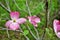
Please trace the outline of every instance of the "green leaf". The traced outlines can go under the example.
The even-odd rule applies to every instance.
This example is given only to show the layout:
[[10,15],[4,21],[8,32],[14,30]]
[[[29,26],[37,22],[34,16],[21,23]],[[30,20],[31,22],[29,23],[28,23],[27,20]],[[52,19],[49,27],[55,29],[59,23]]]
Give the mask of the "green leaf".
[[49,30],[50,29],[46,28],[46,33],[49,34]]
[[29,33],[29,31],[28,30],[24,30],[24,35],[28,35]]

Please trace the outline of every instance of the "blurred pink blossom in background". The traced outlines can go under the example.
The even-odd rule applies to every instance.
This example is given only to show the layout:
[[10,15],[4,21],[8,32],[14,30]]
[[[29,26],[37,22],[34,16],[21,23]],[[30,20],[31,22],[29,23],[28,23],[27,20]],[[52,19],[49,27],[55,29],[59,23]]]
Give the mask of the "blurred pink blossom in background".
[[36,28],[38,26],[37,23],[40,23],[40,18],[34,15],[35,16],[28,16],[29,22],[35,26]]
[[55,19],[53,23],[53,27],[56,35],[57,35],[58,38],[60,38],[60,20]]

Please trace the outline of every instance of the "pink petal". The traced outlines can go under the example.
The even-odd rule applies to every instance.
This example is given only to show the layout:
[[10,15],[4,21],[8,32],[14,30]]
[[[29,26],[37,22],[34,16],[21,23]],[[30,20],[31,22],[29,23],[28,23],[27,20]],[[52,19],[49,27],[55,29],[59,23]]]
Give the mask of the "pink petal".
[[57,25],[57,31],[60,31],[60,25]]
[[34,18],[35,20],[35,16],[28,16],[29,22],[31,22],[35,21]]
[[32,21],[36,21],[34,22],[38,23],[40,22],[40,18],[36,16],[29,16],[28,18],[30,22]]
[[31,21],[32,20],[32,16],[28,16],[29,21]]
[[60,32],[59,32],[56,34],[59,39],[60,37]]
[[57,32],[57,27],[56,23],[59,21],[55,19],[53,22],[53,27],[55,32]]
[[13,23],[9,25],[11,26],[9,27],[11,30],[15,30],[19,29],[19,24],[17,23]]
[[28,16],[28,18],[31,24],[33,24],[36,28],[38,25],[36,24],[40,22],[40,18],[36,16]]
[[19,17],[19,12],[18,12],[14,11],[16,12],[11,12],[10,15],[12,19],[18,19]]
[[33,20],[37,23],[41,22],[40,21],[40,18],[37,17]]
[[6,22],[5,26],[8,27],[9,27],[12,22],[10,20]]
[[19,18],[17,21],[17,23],[21,24],[26,22],[26,19],[24,18]]
[[38,26],[36,22],[35,23],[34,21],[30,23],[34,25],[34,27],[37,27]]
[[60,25],[59,27],[58,22],[60,21],[55,19],[53,22],[53,26],[55,33],[59,39],[60,37],[60,32],[57,31],[60,30]]

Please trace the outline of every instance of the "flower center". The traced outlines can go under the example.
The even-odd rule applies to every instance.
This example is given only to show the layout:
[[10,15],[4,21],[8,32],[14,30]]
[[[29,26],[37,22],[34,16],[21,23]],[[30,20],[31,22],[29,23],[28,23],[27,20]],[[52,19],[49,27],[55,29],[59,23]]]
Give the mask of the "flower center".
[[13,20],[13,22],[16,22],[16,20]]

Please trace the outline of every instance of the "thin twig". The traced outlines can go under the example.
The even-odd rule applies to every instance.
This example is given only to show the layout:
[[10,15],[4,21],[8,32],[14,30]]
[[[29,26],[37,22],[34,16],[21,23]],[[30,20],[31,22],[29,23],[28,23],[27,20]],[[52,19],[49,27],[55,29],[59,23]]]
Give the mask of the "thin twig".
[[11,12],[9,4],[9,1],[7,0],[5,0],[6,3],[8,8],[10,11]]
[[44,40],[45,33],[45,31],[46,33],[45,28],[41,37],[41,40]]
[[26,10],[22,10],[18,5],[16,2],[16,0],[13,0],[13,1],[18,9],[22,11],[27,12]]
[[[30,30],[31,35],[36,39],[38,39],[36,37],[30,29],[29,25],[28,27],[27,25],[29,32]],[[31,14],[28,4],[27,0],[26,1],[26,5],[28,9],[29,15],[30,17],[31,15]]]
[[10,39],[10,35],[9,34],[8,29],[6,29],[7,34],[9,39]]
[[[29,25],[28,28],[33,37],[37,40],[38,40],[39,39],[39,35],[37,29],[34,27],[35,32],[36,31],[38,38],[38,39],[36,37],[30,29]],[[29,16],[33,16],[31,14],[31,12],[29,8],[27,0],[26,1],[26,5],[28,9],[29,15]]]
[[20,28],[20,29],[25,37],[26,37],[27,40],[31,40],[25,35],[24,34],[24,33],[21,27]]
[[8,9],[0,2],[0,6],[2,7],[9,12],[11,11]]
[[26,5],[28,9],[29,14],[31,17],[31,14],[28,4],[27,0],[26,1]]
[[28,29],[33,37],[37,40],[37,38],[33,33],[28,25],[27,24]]
[[48,10],[47,17],[47,27],[49,25],[49,21],[50,15],[50,10]]
[[[35,6],[33,10],[34,10],[39,7],[42,3],[44,3],[45,0],[44,0],[38,4],[36,7]],[[45,5],[45,4],[44,4]],[[33,11],[32,12],[33,12]]]
[[38,30],[34,27],[35,32],[36,31],[38,39],[36,40],[40,40]]
[[[14,30],[8,29],[10,31],[16,31],[22,33],[20,30]],[[8,28],[1,28],[0,26],[0,30],[5,30]]]

